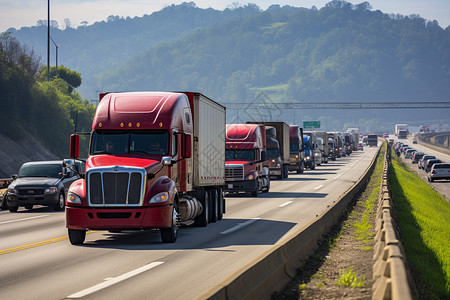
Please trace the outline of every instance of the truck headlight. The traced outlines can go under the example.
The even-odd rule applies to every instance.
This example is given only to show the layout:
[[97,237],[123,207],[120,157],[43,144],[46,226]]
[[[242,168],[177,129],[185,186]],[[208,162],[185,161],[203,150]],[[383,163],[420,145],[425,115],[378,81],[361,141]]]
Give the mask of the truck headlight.
[[272,162],[275,163],[275,159],[272,159]]
[[73,204],[82,204],[80,197],[76,194],[72,192],[69,191],[67,197],[67,202]]
[[18,194],[18,193],[17,189],[16,189],[12,187],[8,187],[8,193],[14,194]]
[[247,176],[248,181],[249,180],[253,180],[254,176],[251,174]]
[[57,192],[57,188],[55,187],[49,187],[51,188],[46,188],[44,191],[45,194],[50,194],[55,193]]
[[166,202],[168,199],[168,192],[161,192],[155,195],[150,199],[149,203],[159,203]]
[[310,160],[310,156],[306,156],[306,160]]

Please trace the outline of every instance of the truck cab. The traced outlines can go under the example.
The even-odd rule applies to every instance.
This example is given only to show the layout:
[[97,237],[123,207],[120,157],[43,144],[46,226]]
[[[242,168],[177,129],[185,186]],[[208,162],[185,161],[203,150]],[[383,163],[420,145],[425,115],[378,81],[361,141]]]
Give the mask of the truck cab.
[[254,124],[228,124],[226,127],[226,148],[225,152],[226,162],[225,171],[226,185],[225,192],[231,193],[248,192],[254,197],[263,192],[268,192],[270,188],[270,184],[269,171],[268,167],[262,164],[265,160],[266,146],[265,126]]
[[[160,229],[162,242],[175,242],[179,226],[186,225],[206,226],[210,222],[220,220],[224,211],[224,200],[222,196],[222,188],[225,182],[225,108],[203,95],[191,92],[180,93],[164,92],[131,92],[102,94],[93,121],[90,142],[89,155],[85,164],[85,173],[82,178],[74,182],[69,188],[66,203],[66,226],[68,230],[69,239],[72,244],[83,244],[87,230],[106,230],[111,231]],[[71,159],[77,159],[79,155],[79,135],[74,133],[71,137]]]

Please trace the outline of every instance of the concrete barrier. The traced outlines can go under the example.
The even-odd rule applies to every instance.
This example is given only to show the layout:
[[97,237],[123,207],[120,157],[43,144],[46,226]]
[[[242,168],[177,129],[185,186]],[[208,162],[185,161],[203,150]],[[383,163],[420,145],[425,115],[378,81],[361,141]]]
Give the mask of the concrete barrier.
[[383,300],[387,299],[398,300],[413,300],[413,285],[404,254],[404,249],[398,237],[398,233],[396,229],[395,219],[393,218],[394,208],[389,190],[389,168],[391,148],[387,147],[386,151],[384,168],[376,217],[375,236],[373,275],[372,299],[377,300]]
[[273,293],[281,290],[296,274],[296,270],[305,264],[309,257],[318,248],[318,243],[322,238],[339,220],[343,212],[348,206],[354,198],[365,186],[373,170],[379,151],[374,158],[363,176],[325,212],[318,216],[316,220],[304,227],[297,230],[287,237],[286,242],[277,245],[252,261],[220,284],[216,285],[199,297],[199,299],[215,299],[219,300],[238,299],[270,299]]

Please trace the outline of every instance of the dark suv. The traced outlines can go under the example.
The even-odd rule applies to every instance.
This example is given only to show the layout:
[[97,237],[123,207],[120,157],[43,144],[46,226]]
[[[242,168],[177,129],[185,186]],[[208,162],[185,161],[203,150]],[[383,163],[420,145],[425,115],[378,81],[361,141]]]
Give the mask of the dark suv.
[[72,182],[81,177],[71,169],[77,165],[72,166],[65,161],[44,161],[28,162],[23,164],[17,175],[12,175],[13,181],[8,187],[7,196],[7,204],[10,212],[17,212],[20,205],[28,209],[32,209],[34,205],[40,205],[52,207],[56,211],[63,210],[65,206],[65,202],[66,192]]

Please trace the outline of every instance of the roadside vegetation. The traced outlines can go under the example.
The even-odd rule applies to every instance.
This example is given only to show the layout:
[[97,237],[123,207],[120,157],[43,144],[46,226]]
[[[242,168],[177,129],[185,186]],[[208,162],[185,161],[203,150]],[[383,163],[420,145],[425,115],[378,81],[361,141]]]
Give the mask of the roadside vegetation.
[[[58,66],[58,75],[54,66],[50,68],[50,81],[47,76],[47,68],[41,64],[40,59],[35,52],[20,44],[17,39],[7,33],[0,34],[0,110],[2,114],[0,121],[0,132],[16,140],[24,138],[31,134],[40,140],[59,157],[69,157],[69,135],[74,132],[75,119],[78,120],[77,131],[90,130],[95,110],[95,106],[82,98],[74,89],[81,85],[81,74],[62,66]],[[82,145],[87,144],[87,139],[81,138]]]
[[394,155],[389,170],[389,181],[395,208],[395,218],[398,224],[400,232],[400,239],[405,249],[406,255],[419,295],[419,299],[449,299],[450,291],[450,203],[435,191],[404,163]]

